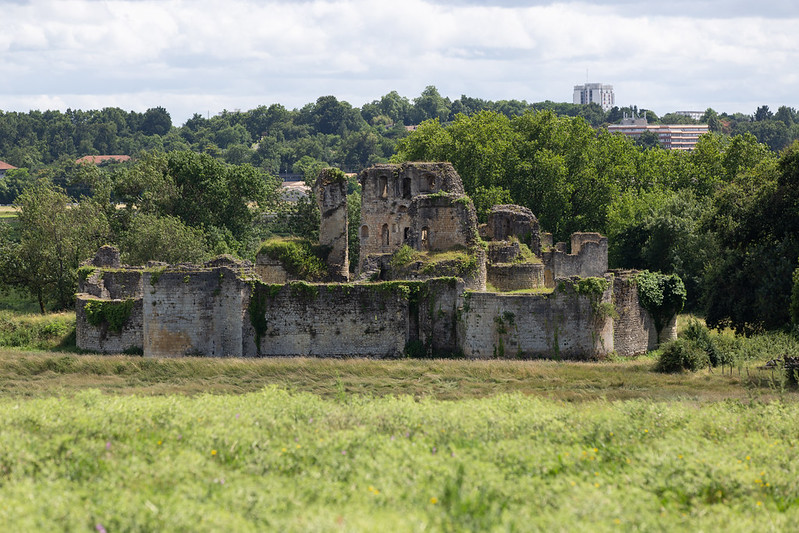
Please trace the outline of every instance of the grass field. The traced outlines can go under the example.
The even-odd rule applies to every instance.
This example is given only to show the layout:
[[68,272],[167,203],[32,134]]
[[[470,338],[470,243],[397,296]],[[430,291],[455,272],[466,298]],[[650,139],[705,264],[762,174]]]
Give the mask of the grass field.
[[72,394],[37,398],[3,397],[0,401],[0,528],[6,531],[611,531],[623,530],[791,531],[799,524],[799,461],[795,460],[799,404],[793,401],[757,402],[654,402],[650,400],[559,402],[516,393],[450,401],[404,396],[372,397],[343,393],[336,399],[271,387],[240,395],[107,395],[91,388]]
[[0,531],[719,531],[790,531],[799,528],[799,463],[797,459],[799,394],[771,372],[757,369],[764,360],[798,350],[795,338],[776,333],[739,343],[736,367],[678,374],[654,373],[655,356],[604,362],[316,359],[151,359],[74,353],[74,314],[28,316],[22,296],[0,312],[0,345],[16,342],[21,348],[0,347]]

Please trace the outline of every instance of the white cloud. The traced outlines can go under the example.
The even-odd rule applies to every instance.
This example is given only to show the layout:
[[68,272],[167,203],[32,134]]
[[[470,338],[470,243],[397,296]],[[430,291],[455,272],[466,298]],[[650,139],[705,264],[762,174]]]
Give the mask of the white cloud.
[[138,1],[32,0],[28,2],[0,2],[5,28],[0,37],[0,67],[6,75],[0,91],[0,109],[119,107],[140,110],[159,105],[167,107],[179,124],[196,112],[244,109],[277,102],[295,108],[329,93],[359,106],[394,89],[412,98],[430,83],[452,98],[464,94],[483,98],[570,101],[572,86],[586,79],[614,84],[619,104],[636,104],[663,113],[688,106],[750,112],[759,104],[797,106],[795,65],[799,62],[799,41],[794,37],[799,15],[791,2],[775,3],[783,18],[760,18],[747,1],[668,3],[613,1],[574,3],[542,2],[389,1],[345,0],[334,1],[142,0]]

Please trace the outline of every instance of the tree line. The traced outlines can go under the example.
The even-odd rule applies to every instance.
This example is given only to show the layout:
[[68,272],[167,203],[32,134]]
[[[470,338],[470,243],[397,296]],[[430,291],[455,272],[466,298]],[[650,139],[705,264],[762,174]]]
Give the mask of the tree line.
[[[624,116],[644,116],[652,123],[693,123],[692,118],[672,113],[659,117],[653,112],[633,106],[612,108],[605,113],[598,104],[582,105],[547,101],[535,103],[518,100],[491,101],[464,95],[454,100],[441,95],[434,86],[429,86],[417,97],[410,99],[393,91],[358,108],[333,96],[324,96],[298,109],[288,109],[278,103],[245,111],[224,111],[212,117],[195,114],[182,125],[175,126],[168,111],[162,107],[151,108],[143,113],[119,109],[12,112],[0,112],[0,159],[18,167],[35,171],[44,166],[64,165],[86,155],[136,155],[144,151],[160,150],[166,152],[184,150],[206,153],[219,160],[233,164],[249,163],[272,174],[302,174],[309,164],[323,163],[354,172],[378,162],[385,162],[394,154],[396,143],[409,134],[404,126],[415,126],[433,118],[444,124],[454,122],[458,116],[488,111],[512,118],[530,111],[550,111],[559,116],[580,117],[595,128],[621,121]],[[712,131],[729,135],[748,133],[777,152],[799,138],[799,116],[794,108],[782,106],[774,113],[762,105],[752,115],[719,113],[708,108],[699,122],[707,123]]]
[[[26,288],[46,309],[71,306],[80,264],[102,244],[116,243],[129,263],[199,261],[223,252],[252,259],[261,241],[272,234],[314,237],[319,219],[313,200],[288,203],[281,199],[277,174],[286,171],[312,179],[320,167],[330,165],[353,171],[380,161],[447,160],[454,164],[483,221],[492,204],[515,203],[529,207],[557,240],[566,240],[573,231],[598,231],[609,236],[611,267],[657,270],[680,275],[689,291],[689,309],[706,314],[709,324],[749,332],[784,326],[790,322],[791,275],[799,257],[799,220],[794,207],[799,200],[799,149],[795,142],[779,151],[759,138],[756,126],[780,123],[792,133],[797,127],[795,110],[782,106],[774,115],[764,105],[751,117],[705,112],[712,133],[702,137],[693,152],[670,151],[645,146],[595,126],[626,114],[647,115],[650,121],[690,121],[690,117],[661,117],[637,108],[604,112],[598,106],[514,101],[490,102],[464,96],[452,102],[430,87],[412,101],[393,92],[358,109],[329,95],[294,111],[276,104],[245,112],[226,112],[208,119],[197,115],[176,129],[163,108],[140,114],[111,110],[92,112],[1,114],[0,123],[8,125],[8,117],[34,117],[42,123],[21,137],[38,161],[0,178],[0,204],[14,201],[21,210],[17,223],[0,225],[0,286]],[[91,146],[93,151],[123,152],[139,141],[132,162],[99,166],[75,164],[74,157]],[[0,135],[0,160],[12,161],[24,120],[19,120],[12,136]],[[62,125],[61,152],[51,149],[47,117]],[[359,185],[350,181],[351,228],[357,228]],[[107,144],[97,144],[102,119],[118,118]],[[352,233],[351,253],[357,254],[357,233]],[[419,127],[409,133],[404,126],[419,121]]]

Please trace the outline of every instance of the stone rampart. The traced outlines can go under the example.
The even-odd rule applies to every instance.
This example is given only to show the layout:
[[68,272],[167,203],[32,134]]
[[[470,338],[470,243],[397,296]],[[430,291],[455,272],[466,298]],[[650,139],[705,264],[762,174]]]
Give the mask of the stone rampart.
[[620,356],[631,356],[641,354],[656,348],[658,344],[657,331],[651,315],[639,303],[637,284],[635,278],[636,271],[614,271],[613,297],[616,311],[618,315],[614,320],[614,349]]
[[244,312],[243,302],[250,290],[250,285],[240,279],[236,270],[227,266],[207,269],[168,269],[162,272],[146,272],[144,276],[143,315],[143,350],[146,357],[166,357],[186,355],[227,356],[240,357],[244,355],[242,351],[242,319]]
[[600,304],[609,304],[613,298],[610,286],[600,295],[579,294],[575,288],[577,281],[559,280],[561,287],[549,295],[508,295],[496,293],[467,292],[464,297],[458,329],[459,344],[465,356],[472,358],[526,358],[539,357],[554,358],[595,359],[604,357],[614,349],[613,320]]
[[303,356],[336,357],[356,356],[371,357],[398,357],[403,354],[409,333],[409,292],[402,285],[393,283],[369,284],[310,284],[303,282],[295,282],[284,285],[255,284],[252,295],[247,298],[242,326],[243,356]]
[[[76,344],[79,349],[103,353],[141,352],[143,345],[143,303],[142,298],[133,298],[117,299],[99,298],[93,295],[79,292],[76,296]],[[128,314],[121,325],[120,331],[115,331],[111,324],[105,319],[95,326],[88,321],[86,306],[96,304],[115,306],[124,305],[127,299],[133,303]]]

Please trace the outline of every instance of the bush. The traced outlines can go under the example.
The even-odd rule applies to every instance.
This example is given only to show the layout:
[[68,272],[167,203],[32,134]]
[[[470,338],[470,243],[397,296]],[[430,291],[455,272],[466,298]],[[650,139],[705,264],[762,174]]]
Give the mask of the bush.
[[262,246],[260,252],[275,260],[280,261],[287,272],[291,275],[306,281],[319,281],[329,276],[325,259],[330,250],[303,239],[284,239],[276,238],[265,242]]
[[709,365],[710,363],[707,353],[695,343],[686,339],[678,339],[664,345],[657,366],[658,372],[680,372],[686,370],[694,372]]
[[706,353],[708,357],[710,365],[715,367],[721,364],[725,364],[729,358],[725,356],[721,348],[711,334],[708,328],[697,320],[691,320],[686,328],[681,334],[682,337],[692,342]]

